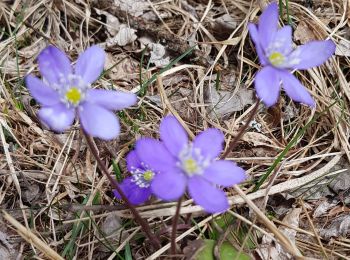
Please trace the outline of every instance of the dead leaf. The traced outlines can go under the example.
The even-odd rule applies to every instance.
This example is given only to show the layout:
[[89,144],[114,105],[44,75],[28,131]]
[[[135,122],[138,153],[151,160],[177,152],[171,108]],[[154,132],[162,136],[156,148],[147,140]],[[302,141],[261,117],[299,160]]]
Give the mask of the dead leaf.
[[294,39],[298,41],[300,41],[301,44],[304,44],[312,40],[315,40],[317,37],[309,27],[307,23],[303,21],[301,21],[297,26],[294,32]]
[[[302,210],[301,208],[294,208],[284,217],[282,222],[292,227],[297,228],[299,227],[299,217]],[[296,230],[285,226],[281,226],[278,228],[289,240],[289,241],[295,244],[295,239],[297,232]]]
[[320,230],[320,236],[328,240],[332,238],[345,237],[349,234],[350,234],[350,214],[346,214],[332,220],[331,223],[324,228]]
[[228,14],[225,14],[215,19],[215,21],[220,27],[224,27],[226,29],[234,30],[237,26],[237,22],[233,17]]
[[11,260],[17,259],[18,253],[14,248],[12,244],[9,243],[7,234],[0,231],[0,259],[4,259]]
[[[280,244],[276,243],[272,243],[272,240],[270,236],[264,235],[262,239],[262,242],[260,246],[256,251],[262,259],[280,259],[285,260],[290,259],[294,259],[290,254],[286,252]],[[292,209],[284,218],[283,222],[293,227],[298,228],[299,226],[299,217],[301,212],[301,208]],[[280,226],[278,229],[287,237],[290,242],[295,244],[295,238],[297,233],[294,229],[284,226]]]
[[335,54],[339,56],[345,56],[349,57],[350,55],[350,41],[344,39],[340,39],[339,43],[338,41],[336,47]]
[[242,140],[244,140],[246,142],[250,143],[254,146],[264,146],[273,147],[275,148],[279,146],[271,140],[273,139],[271,139],[262,134],[255,132],[248,132],[243,135]]
[[138,17],[142,15],[146,11],[150,9],[148,2],[144,0],[114,0],[115,5],[118,6],[122,10],[133,16]]
[[123,24],[121,24],[118,32],[114,37],[107,39],[106,44],[109,48],[110,47],[117,45],[120,46],[124,46],[135,41],[137,39],[136,30],[134,29],[129,28],[127,25]]
[[209,105],[208,110],[210,118],[222,118],[231,114],[231,113],[243,110],[245,106],[249,105],[254,103],[253,98],[254,100],[254,91],[241,88],[234,96],[231,91],[217,91],[214,84],[211,85],[206,94],[206,101]]
[[168,55],[168,57],[164,57],[166,53],[166,50],[164,46],[160,44],[153,44],[155,43],[151,44],[151,50],[150,55],[151,53],[150,59],[150,63],[154,63],[156,66],[157,67],[163,67],[169,64],[170,63],[170,59]]
[[20,56],[26,58],[26,59],[35,58],[40,52],[42,50],[46,47],[46,42],[41,40],[39,41],[38,41],[34,44],[31,45],[27,47],[22,48],[18,51],[19,55]]
[[341,205],[337,206],[330,210],[328,216],[331,217],[338,215],[342,213],[348,213],[350,212],[350,208],[349,208],[345,206],[339,206]]
[[[106,239],[106,244],[107,242],[110,246],[117,247],[120,243],[120,241],[124,241],[128,236],[128,232],[122,232],[120,235],[120,231],[122,227],[121,221],[119,217],[115,212],[111,212],[106,218],[102,224],[99,232],[99,236],[104,239],[105,237]],[[101,243],[98,247],[99,251],[105,252],[109,252],[110,248],[103,245]]]
[[273,236],[270,232],[271,236],[264,235],[262,239],[261,244],[255,250],[255,252],[259,255],[261,259],[271,259],[288,260],[292,258],[287,258],[283,255],[280,255],[280,252],[279,252],[274,244],[274,242],[271,237]]
[[315,210],[313,214],[314,219],[315,218],[320,217],[326,214],[327,211],[337,205],[337,201],[328,202],[327,200],[325,201],[324,201],[320,204],[318,206]]
[[106,236],[108,236],[118,231],[122,226],[120,218],[115,212],[111,212],[106,218],[104,222],[102,223],[101,230]]
[[116,56],[111,55],[113,54],[107,53],[106,62],[106,68],[109,69],[108,74],[109,77],[114,80],[120,80],[127,81],[139,78],[139,72],[138,74],[139,66],[139,62],[127,56],[120,55]]
[[23,195],[23,199],[25,202],[29,202],[29,203],[33,201],[39,197],[40,195],[39,193],[40,189],[39,185],[38,185],[35,183],[31,183],[30,185],[26,185],[26,187],[24,189]]

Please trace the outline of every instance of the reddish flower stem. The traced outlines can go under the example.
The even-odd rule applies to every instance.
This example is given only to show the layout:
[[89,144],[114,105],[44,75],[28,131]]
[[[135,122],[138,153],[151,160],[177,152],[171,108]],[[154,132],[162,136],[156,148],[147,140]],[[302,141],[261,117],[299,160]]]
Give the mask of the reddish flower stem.
[[90,136],[83,130],[88,146],[96,161],[99,167],[103,174],[107,177],[114,189],[116,189],[120,195],[122,199],[130,210],[134,216],[135,219],[141,227],[143,231],[146,235],[155,249],[160,249],[161,245],[158,239],[151,230],[149,225],[139,214],[137,210],[130,202],[116,181],[109,173],[108,169],[105,165],[101,160],[99,156],[99,153],[97,149],[94,144],[93,138]]
[[[182,197],[180,197],[177,203],[176,210],[175,214],[172,221],[172,225],[171,242],[171,254],[174,255],[176,254],[176,242],[177,226],[180,214],[179,215],[182,201]],[[175,257],[174,258],[175,260]]]
[[230,143],[228,148],[226,150],[221,156],[220,158],[223,159],[225,159],[228,155],[235,147],[245,132],[249,125],[252,120],[257,113],[260,101],[261,100],[257,99],[256,103],[251,113],[250,114],[248,119],[246,123],[241,128],[238,133]]

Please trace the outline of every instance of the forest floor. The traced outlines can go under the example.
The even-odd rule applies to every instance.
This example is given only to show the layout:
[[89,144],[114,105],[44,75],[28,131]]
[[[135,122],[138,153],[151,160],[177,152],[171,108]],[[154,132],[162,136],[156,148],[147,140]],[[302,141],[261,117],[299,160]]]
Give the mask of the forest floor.
[[[107,56],[104,75],[93,85],[97,88],[130,91],[139,95],[137,106],[118,112],[122,128],[120,136],[115,140],[108,142],[96,139],[96,145],[100,152],[100,156],[112,172],[122,178],[127,176],[125,157],[140,136],[158,137],[159,123],[164,116],[171,113],[195,135],[208,127],[216,127],[225,133],[226,147],[249,118],[255,103],[254,76],[261,67],[247,29],[248,22],[256,22],[268,1],[222,0],[56,0],[0,1],[0,222],[0,259],[170,259],[171,220],[177,203],[159,201],[154,198],[138,209],[161,241],[162,247],[156,250],[150,247],[139,227],[123,204],[119,204],[114,197],[109,182],[100,172],[77,123],[68,131],[58,134],[51,132],[40,123],[36,113],[39,108],[26,89],[23,79],[29,72],[39,76],[36,57],[47,45],[52,44],[65,51],[72,61],[87,47],[96,44],[105,49]],[[268,109],[262,104],[246,132],[233,151],[226,157],[246,170],[248,178],[240,187],[247,195],[242,197],[233,187],[225,189],[231,205],[229,212],[210,216],[188,198],[182,204],[178,228],[178,259],[199,259],[204,247],[215,255],[206,259],[219,258],[224,244],[240,259],[291,259],[298,255],[320,259],[350,259],[350,146],[349,142],[350,58],[350,0],[297,0],[284,2],[279,25],[292,24],[294,42],[298,45],[314,40],[332,39],[337,45],[336,54],[322,66],[294,73],[317,101],[316,110],[290,100],[283,92],[277,104]],[[278,234],[288,239],[291,251],[279,239]],[[263,220],[259,217],[259,211],[269,218]],[[221,259],[235,259],[227,256],[221,255]],[[252,200],[257,209],[248,204]]]

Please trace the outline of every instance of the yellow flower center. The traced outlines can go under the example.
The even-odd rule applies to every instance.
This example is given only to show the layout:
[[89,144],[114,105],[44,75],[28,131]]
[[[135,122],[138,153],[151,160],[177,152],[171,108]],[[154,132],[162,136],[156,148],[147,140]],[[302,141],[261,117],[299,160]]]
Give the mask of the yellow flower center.
[[285,57],[279,52],[273,52],[269,57],[269,61],[270,61],[272,65],[277,66],[278,66],[284,63]]
[[69,89],[65,94],[66,99],[71,103],[75,105],[77,105],[80,101],[82,96],[80,90],[78,88],[74,87],[73,87]]
[[192,174],[197,172],[198,171],[198,167],[197,163],[194,159],[190,158],[184,161],[184,165],[183,166],[186,172]]
[[144,180],[149,181],[151,181],[153,179],[154,175],[154,173],[150,170],[148,170],[144,172],[143,175]]

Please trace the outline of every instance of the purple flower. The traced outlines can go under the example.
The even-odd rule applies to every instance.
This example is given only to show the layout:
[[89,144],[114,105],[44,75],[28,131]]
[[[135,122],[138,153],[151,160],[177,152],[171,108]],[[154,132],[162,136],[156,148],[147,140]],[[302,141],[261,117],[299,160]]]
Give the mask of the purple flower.
[[38,57],[39,68],[43,77],[43,81],[31,75],[25,77],[26,84],[31,94],[42,106],[38,113],[39,117],[48,127],[57,132],[61,132],[69,128],[72,124],[76,115],[78,115],[82,126],[85,131],[92,136],[107,140],[115,138],[120,133],[120,127],[118,119],[111,110],[119,110],[131,106],[136,103],[137,99],[134,94],[100,89],[90,89],[92,83],[97,80],[103,70],[105,59],[105,53],[99,46],[92,46],[79,55],[78,59],[73,69],[69,59],[62,51],[55,47],[49,46],[40,53]]
[[335,45],[331,40],[321,41],[312,41],[293,50],[292,41],[292,28],[288,25],[278,29],[278,7],[276,3],[271,3],[264,11],[260,17],[258,26],[249,23],[249,33],[255,45],[259,59],[264,68],[256,74],[255,85],[257,94],[267,107],[274,105],[277,102],[280,90],[280,82],[282,82],[285,92],[292,100],[303,103],[315,108],[315,102],[305,88],[299,81],[290,71],[294,69],[307,69],[321,65],[335,52]]
[[227,187],[245,180],[245,171],[232,162],[221,160],[215,160],[221,152],[223,148],[224,136],[218,129],[207,129],[198,135],[193,142],[189,142],[187,134],[178,121],[172,116],[167,116],[162,121],[160,127],[160,136],[163,142],[149,138],[144,138],[137,141],[135,149],[139,158],[150,168],[157,172],[151,183],[152,192],[161,199],[169,201],[175,200],[183,195],[187,186],[189,194],[197,204],[201,205],[205,211],[212,213],[225,211],[229,206],[227,199],[224,192],[216,187],[217,185]]
[[[131,176],[123,180],[123,181],[120,185],[120,187],[130,202],[134,205],[141,204],[148,200],[151,195],[151,187],[150,189],[151,182],[155,175],[154,171],[146,167],[144,163],[141,162],[137,155],[135,151],[131,151],[126,158],[127,162],[127,167],[131,175]],[[114,194],[117,199],[122,199],[118,191],[114,190]]]

